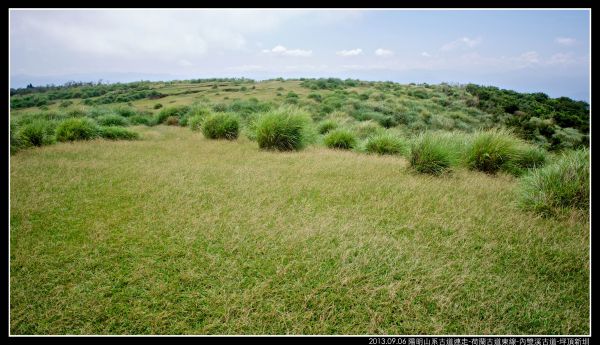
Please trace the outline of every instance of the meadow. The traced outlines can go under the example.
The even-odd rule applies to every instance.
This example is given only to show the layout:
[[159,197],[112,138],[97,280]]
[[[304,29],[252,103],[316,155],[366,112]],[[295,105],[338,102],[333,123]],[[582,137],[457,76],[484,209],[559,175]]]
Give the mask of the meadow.
[[345,80],[275,80],[263,81],[216,79],[116,85],[73,85],[63,88],[11,90],[10,206],[10,330],[12,334],[586,334],[590,332],[589,126],[585,103],[474,85],[406,85]]

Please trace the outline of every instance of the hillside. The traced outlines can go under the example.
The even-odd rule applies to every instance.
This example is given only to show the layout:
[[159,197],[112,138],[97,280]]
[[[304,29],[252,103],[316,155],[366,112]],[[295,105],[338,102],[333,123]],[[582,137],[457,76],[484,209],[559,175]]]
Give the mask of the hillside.
[[347,116],[352,121],[372,120],[387,128],[395,127],[404,131],[415,133],[426,129],[437,130],[455,130],[471,132],[477,129],[496,127],[507,127],[512,129],[521,137],[551,150],[589,146],[589,106],[586,102],[574,101],[565,97],[553,99],[542,93],[525,94],[496,88],[473,85],[440,85],[414,84],[404,85],[388,82],[366,82],[355,80],[330,79],[285,80],[281,79],[256,82],[246,79],[206,79],[166,82],[140,82],[125,84],[111,84],[73,83],[60,87],[34,87],[11,90],[11,107],[14,118],[25,112],[44,110],[64,112],[81,107],[85,109],[94,106],[129,105],[147,115],[158,112],[157,103],[164,107],[205,103],[216,109],[235,111],[245,116],[284,104],[294,104],[306,109],[316,121],[332,116]]

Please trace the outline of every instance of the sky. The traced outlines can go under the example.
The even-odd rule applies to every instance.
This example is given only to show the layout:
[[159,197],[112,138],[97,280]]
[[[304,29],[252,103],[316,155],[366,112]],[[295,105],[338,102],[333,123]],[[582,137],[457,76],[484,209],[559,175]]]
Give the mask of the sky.
[[543,92],[552,97],[565,96],[590,102],[590,10],[272,10],[195,10],[132,10],[10,10],[10,87],[23,87],[27,85],[61,84],[68,81],[91,81],[120,82],[221,77],[245,77],[259,80],[268,78],[331,77],[415,83],[475,83],[526,92]]

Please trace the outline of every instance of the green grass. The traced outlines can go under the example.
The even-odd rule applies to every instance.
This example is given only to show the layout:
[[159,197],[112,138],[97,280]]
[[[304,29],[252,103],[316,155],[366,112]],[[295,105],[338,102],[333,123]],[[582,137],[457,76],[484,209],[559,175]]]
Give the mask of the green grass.
[[343,149],[348,150],[352,149],[356,146],[357,142],[355,135],[350,131],[346,129],[337,129],[327,133],[323,139],[325,146],[330,148],[337,149]]
[[10,158],[10,332],[19,334],[587,334],[589,330],[589,220],[586,211],[573,210],[554,218],[537,217],[518,208],[518,180],[508,175],[493,176],[460,168],[444,178],[412,173],[407,161],[397,156],[380,156],[310,147],[300,152],[265,152],[243,137],[236,141],[210,141],[185,128],[164,126],[138,127],[141,141],[94,140],[64,143],[18,152]]

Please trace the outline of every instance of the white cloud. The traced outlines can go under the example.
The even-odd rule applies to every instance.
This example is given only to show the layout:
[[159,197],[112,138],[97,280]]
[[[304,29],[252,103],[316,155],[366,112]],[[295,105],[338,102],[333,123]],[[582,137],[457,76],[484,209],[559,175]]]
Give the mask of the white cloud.
[[570,64],[574,63],[576,61],[572,53],[558,53],[551,56],[547,63],[551,65],[555,65],[560,64],[558,65]]
[[519,60],[526,63],[527,64],[532,64],[539,63],[540,61],[539,55],[537,52],[533,51],[529,51],[524,53],[519,56],[518,60]]
[[284,56],[289,56],[308,57],[312,55],[312,50],[293,49],[289,49],[284,46],[280,45],[278,45],[273,48],[269,50],[270,49],[263,49],[262,52],[268,54]]
[[347,50],[343,50],[336,52],[336,55],[343,56],[356,56],[362,54],[362,49],[358,48],[357,49]]
[[472,39],[468,37],[463,37],[448,43],[444,45],[440,48],[442,51],[448,51],[457,49],[461,49],[472,48],[480,44],[482,40],[480,37],[473,39]]
[[375,55],[383,57],[386,57],[394,55],[393,51],[381,48],[377,48],[379,49],[375,50]]
[[432,57],[430,56],[432,55],[427,52],[422,52],[420,55],[424,57],[428,57],[426,58]]
[[555,42],[561,45],[569,46],[575,44],[576,40],[574,38],[564,37],[557,37],[555,40]]

